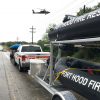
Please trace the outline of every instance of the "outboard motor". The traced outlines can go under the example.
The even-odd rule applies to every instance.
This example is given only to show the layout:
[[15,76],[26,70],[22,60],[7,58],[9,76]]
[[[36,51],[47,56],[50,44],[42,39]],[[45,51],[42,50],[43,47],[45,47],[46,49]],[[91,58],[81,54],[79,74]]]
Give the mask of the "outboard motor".
[[65,16],[62,22],[63,22],[63,23],[75,18],[76,18],[76,16],[70,15],[65,15]]

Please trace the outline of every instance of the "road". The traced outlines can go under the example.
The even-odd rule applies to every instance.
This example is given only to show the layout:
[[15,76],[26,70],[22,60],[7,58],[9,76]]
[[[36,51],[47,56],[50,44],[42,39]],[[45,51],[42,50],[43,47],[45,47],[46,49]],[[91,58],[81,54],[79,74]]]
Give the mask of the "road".
[[4,49],[3,48],[0,44],[0,50]]
[[[29,76],[27,71],[21,72],[19,72],[18,67],[19,66],[14,66],[14,64],[12,63],[14,63],[13,59],[10,59],[10,52],[6,52],[0,51],[0,100],[51,100],[52,96],[49,92],[38,83],[37,83],[30,75]],[[83,97],[79,95],[71,90],[68,90],[71,92],[76,96],[77,100],[88,100]],[[2,48],[1,45],[0,48]]]
[[52,95],[45,89],[39,84],[29,75],[28,75],[27,71],[21,72],[19,72],[18,67],[19,66],[14,66],[13,63],[13,58],[11,61],[9,55],[11,54],[8,52],[4,52],[0,51],[0,100],[51,100]]

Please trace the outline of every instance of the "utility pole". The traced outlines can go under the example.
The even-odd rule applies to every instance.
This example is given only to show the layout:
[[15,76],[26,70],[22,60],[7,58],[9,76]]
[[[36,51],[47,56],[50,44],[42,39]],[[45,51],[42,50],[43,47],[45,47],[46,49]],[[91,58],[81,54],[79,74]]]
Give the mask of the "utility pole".
[[18,43],[19,38],[17,36],[17,45]]
[[35,29],[35,27],[34,29],[32,25],[32,28],[29,29],[32,29],[32,31],[29,31],[32,33],[32,45],[33,43],[33,33],[35,33],[33,30]]

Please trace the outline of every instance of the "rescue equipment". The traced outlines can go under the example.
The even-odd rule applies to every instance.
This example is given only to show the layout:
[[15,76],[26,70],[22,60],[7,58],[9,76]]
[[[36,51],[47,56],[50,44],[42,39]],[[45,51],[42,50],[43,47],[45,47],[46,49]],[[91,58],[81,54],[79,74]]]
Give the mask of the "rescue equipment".
[[72,58],[71,56],[69,60],[69,57],[67,57],[59,59],[55,66],[54,71],[55,73],[59,73],[60,74],[56,74],[58,79],[64,87],[68,87],[74,91],[78,93],[86,98],[90,100],[100,100],[100,64],[98,64],[87,61],[76,58]]
[[48,36],[51,41],[55,41],[56,39],[56,41],[65,40],[75,39],[84,38],[96,37],[100,37],[100,27],[99,29],[100,25],[100,9],[94,11],[89,13],[88,13],[78,17],[76,17],[62,24],[57,26],[58,27],[52,28],[51,28],[48,34]]

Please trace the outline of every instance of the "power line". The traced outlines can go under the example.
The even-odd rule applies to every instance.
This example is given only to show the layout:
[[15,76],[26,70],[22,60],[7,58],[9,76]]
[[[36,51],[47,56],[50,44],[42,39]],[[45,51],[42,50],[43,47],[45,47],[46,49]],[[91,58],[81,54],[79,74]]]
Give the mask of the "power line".
[[[79,8],[77,8],[78,5],[76,6],[73,9],[70,9],[68,12],[71,11],[72,13],[69,14],[73,14],[76,10],[78,10]],[[57,19],[57,18],[53,19],[54,20],[57,19],[56,21],[52,22],[55,23],[59,21],[64,18],[65,13],[63,13],[64,15],[60,15],[62,16],[60,19]],[[85,5],[87,5],[93,2],[94,0],[87,2]],[[42,29],[44,29],[43,27]],[[81,3],[83,5],[82,3],[84,2]],[[79,4],[80,5],[80,4]],[[75,8],[76,8],[76,9]],[[59,17],[60,17],[60,16]],[[63,17],[63,18],[62,17]]]
[[[93,1],[90,1],[86,4],[84,5],[87,5],[93,2],[95,0],[91,0]],[[53,23],[55,23],[61,20],[61,18],[55,22]],[[69,14],[73,14],[74,13],[76,9],[71,13]]]
[[[76,6],[73,9],[71,9],[68,12],[71,11],[72,13],[69,14],[73,14],[75,11],[78,10],[79,8],[77,8],[78,5]],[[88,5],[93,2],[94,0],[92,0],[88,2],[85,5]],[[63,18],[60,18],[60,19],[54,18],[58,20],[53,22],[53,23],[55,23],[61,20],[61,19],[63,19]],[[42,30],[46,28],[42,28],[42,29],[41,28],[39,29],[40,32]],[[82,3],[83,3],[87,1],[82,2],[81,5],[84,5]],[[63,17],[65,15],[65,13],[63,13],[64,15],[61,15]],[[79,4],[80,5],[80,4]],[[75,8],[76,8],[76,9]],[[59,16],[60,17],[60,16]]]
[[[64,7],[60,10],[54,13],[53,15],[49,16],[49,19],[50,19],[55,16],[52,16],[56,14],[57,14],[62,11],[62,10],[68,7],[74,3],[74,2],[78,0],[74,0],[74,1],[70,3],[67,7],[66,6]],[[43,23],[47,20],[49,20],[47,19],[42,21]],[[41,23],[40,21],[39,25],[40,27],[40,23]]]
[[[75,12],[75,8],[76,8],[81,5],[84,5],[82,3],[87,2],[86,0],[84,1],[76,6],[72,9],[71,9],[67,12],[74,10]],[[62,16],[62,14],[58,17],[63,16],[66,14],[64,12]],[[52,19],[49,18],[46,22]],[[53,19],[53,20],[57,19],[57,17]],[[64,8],[65,8],[65,7],[64,6]],[[67,7],[66,6],[66,8],[67,8]],[[79,9],[79,8],[78,7],[78,9]],[[62,10],[61,9],[61,11],[62,11]],[[61,19],[61,18],[60,17],[60,19]],[[42,22],[42,24],[43,24],[43,23]]]
[[[70,9],[68,12],[71,11],[72,13],[69,14],[71,14],[74,13],[75,11],[78,10],[79,8],[77,9],[77,7],[78,5],[74,7],[74,9]],[[89,4],[95,0],[92,0],[86,3],[85,5]],[[60,21],[58,20],[55,22]],[[63,16],[61,15],[61,16]],[[56,23],[54,22],[54,23]],[[79,4],[80,5],[80,4]],[[82,4],[83,5],[83,4]],[[75,8],[76,8],[76,9]],[[65,14],[64,14],[65,15]],[[59,16],[60,17],[60,16]],[[60,18],[61,19],[61,18]]]

